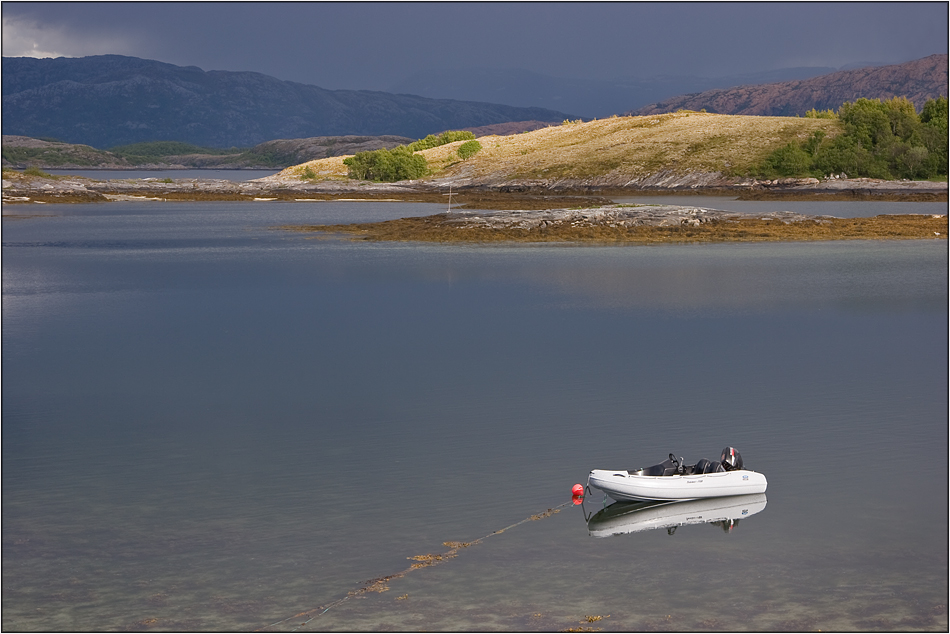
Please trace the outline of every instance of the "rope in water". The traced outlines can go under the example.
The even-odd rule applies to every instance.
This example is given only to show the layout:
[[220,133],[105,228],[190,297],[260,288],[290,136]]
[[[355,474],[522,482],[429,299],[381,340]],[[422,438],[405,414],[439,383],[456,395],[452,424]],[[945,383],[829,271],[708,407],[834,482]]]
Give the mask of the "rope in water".
[[[327,605],[304,611],[263,627],[255,631],[263,631],[277,626],[292,620],[308,617],[305,621],[301,622],[298,627],[306,625],[318,616],[322,615],[353,597],[361,595],[367,592],[383,592],[389,589],[385,584],[392,579],[400,578],[415,570],[438,565],[457,556],[459,550],[481,543],[486,539],[492,536],[497,535],[528,522],[544,519],[558,512],[563,508],[574,502],[568,501],[541,513],[532,515],[522,520],[469,542],[443,542],[444,546],[449,546],[451,550],[438,554],[427,554],[408,558],[415,561],[409,568],[394,574],[371,580],[361,587],[347,593],[347,595]],[[298,631],[295,627],[292,631]]]

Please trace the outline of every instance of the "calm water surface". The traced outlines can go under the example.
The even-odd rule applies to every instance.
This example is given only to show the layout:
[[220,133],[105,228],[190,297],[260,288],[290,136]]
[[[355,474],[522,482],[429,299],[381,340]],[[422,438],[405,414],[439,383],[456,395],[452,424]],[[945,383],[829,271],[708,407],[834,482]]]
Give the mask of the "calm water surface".
[[[404,571],[414,556],[446,551],[443,542],[485,539],[447,562],[386,581],[389,591],[355,596],[318,616],[286,620],[274,630],[561,630],[578,626],[620,630],[946,630],[948,626],[947,242],[915,241],[613,247],[362,244],[277,231],[278,224],[372,220],[438,212],[440,205],[356,203],[127,203],[12,208],[48,215],[3,221],[2,457],[3,621],[6,630],[254,630],[338,600],[376,578]],[[676,455],[715,458],[726,444],[739,448],[748,467],[768,475],[767,507],[727,531],[710,523],[593,538],[584,515],[604,507],[598,494],[547,517],[493,533],[565,502],[591,468],[635,468]]]

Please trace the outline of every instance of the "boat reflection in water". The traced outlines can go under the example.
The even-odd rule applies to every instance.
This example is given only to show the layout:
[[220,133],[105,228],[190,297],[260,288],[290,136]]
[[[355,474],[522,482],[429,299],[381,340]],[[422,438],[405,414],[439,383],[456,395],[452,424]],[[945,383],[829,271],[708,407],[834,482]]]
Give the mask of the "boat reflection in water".
[[728,533],[737,526],[739,521],[761,512],[768,502],[765,493],[704,499],[681,502],[617,502],[592,515],[588,521],[589,534],[595,538],[665,528],[671,536],[679,526],[708,523],[719,526]]

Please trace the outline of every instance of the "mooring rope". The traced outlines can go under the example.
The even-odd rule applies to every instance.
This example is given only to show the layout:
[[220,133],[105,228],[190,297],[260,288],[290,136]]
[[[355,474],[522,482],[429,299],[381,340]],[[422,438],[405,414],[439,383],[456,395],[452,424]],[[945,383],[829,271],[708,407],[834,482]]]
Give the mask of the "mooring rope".
[[[255,631],[264,631],[295,619],[308,618],[297,627],[306,625],[318,616],[322,615],[353,597],[370,592],[382,593],[390,589],[386,584],[390,580],[400,578],[415,570],[435,566],[456,557],[460,550],[481,543],[486,539],[492,536],[497,535],[528,522],[544,519],[558,513],[563,508],[574,502],[568,501],[541,513],[532,515],[522,520],[469,542],[455,542],[451,541],[443,542],[443,546],[448,546],[449,550],[443,553],[419,555],[407,558],[416,562],[410,565],[407,569],[388,576],[372,579],[358,589],[350,591],[347,595],[327,605],[304,611],[263,627]],[[292,631],[298,631],[295,627]]]

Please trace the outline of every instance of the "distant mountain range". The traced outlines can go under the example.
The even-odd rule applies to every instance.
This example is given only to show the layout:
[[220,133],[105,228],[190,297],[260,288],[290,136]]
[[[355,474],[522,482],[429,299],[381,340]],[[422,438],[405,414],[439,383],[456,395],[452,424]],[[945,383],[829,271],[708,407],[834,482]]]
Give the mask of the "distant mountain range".
[[516,121],[560,122],[575,115],[543,108],[528,108],[369,91],[333,90],[282,80],[254,72],[208,71],[131,57],[106,55],[78,58],[2,58],[2,134],[54,139],[101,148],[148,141],[174,140],[210,147],[248,147],[268,140],[343,135],[395,135],[417,138],[442,131]]
[[909,98],[919,110],[928,99],[948,95],[948,55],[942,54],[896,65],[840,71],[808,79],[713,90],[671,98],[627,112],[628,115],[648,115],[687,110],[705,110],[712,113],[727,114],[784,116],[801,115],[811,109],[837,109],[846,101],[852,102],[859,98],[886,99],[897,96]]
[[[821,67],[793,68],[721,78],[665,77],[611,81],[553,78],[526,71],[455,70],[422,72],[392,87],[392,91],[421,93],[428,96],[370,91],[330,90],[250,72],[211,71],[125,56],[107,55],[79,58],[2,58],[3,134],[51,139],[103,149],[147,141],[179,141],[210,148],[250,147],[271,140],[356,135],[418,138],[450,129],[470,129],[485,133],[513,133],[581,117],[601,117],[622,113],[640,115],[687,109],[729,114],[800,115],[811,109],[836,109],[844,102],[860,98],[909,97],[919,108],[928,98],[947,94],[947,55],[936,55],[904,64],[835,71]],[[669,97],[688,90],[691,94]]]
[[525,70],[473,69],[450,69],[420,71],[388,88],[388,92],[413,94],[433,98],[448,98],[550,108],[577,114],[585,118],[600,118],[628,111],[665,98],[712,89],[810,78],[834,72],[839,69],[828,67],[798,67],[780,69],[758,73],[710,78],[690,76],[660,76],[648,78],[624,78],[608,80],[553,77]]

